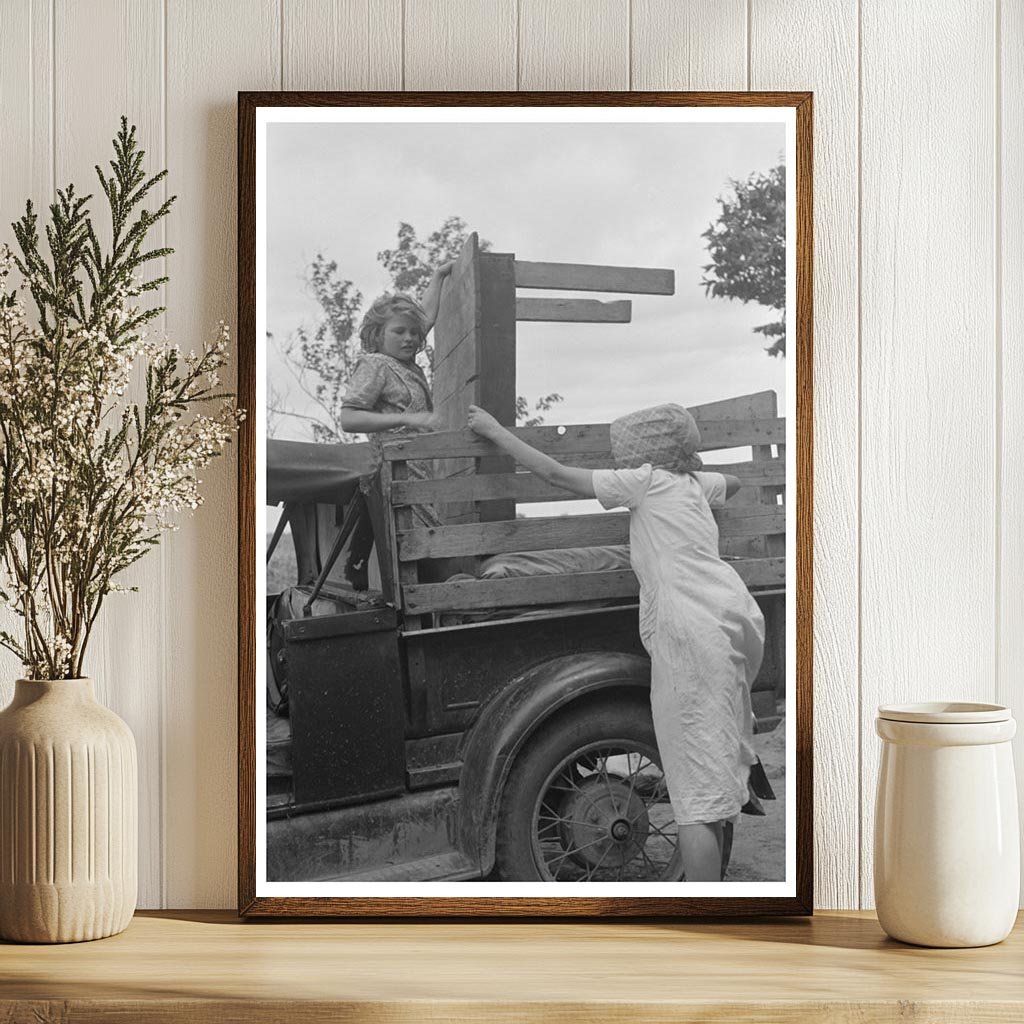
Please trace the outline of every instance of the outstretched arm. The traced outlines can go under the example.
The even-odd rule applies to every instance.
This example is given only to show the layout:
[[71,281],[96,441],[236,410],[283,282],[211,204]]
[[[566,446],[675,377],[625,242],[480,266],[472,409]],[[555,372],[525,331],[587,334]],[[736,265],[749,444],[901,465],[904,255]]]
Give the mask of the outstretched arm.
[[476,406],[469,406],[468,425],[478,434],[490,440],[514,458],[519,464],[548,482],[580,496],[590,498],[595,497],[592,470],[564,466],[553,458],[531,447],[502,426],[486,411]]
[[726,482],[726,500],[732,497],[741,487],[741,482],[736,476],[729,474],[723,474]]
[[401,427],[412,427],[426,431],[441,430],[441,418],[435,413],[384,413],[350,407],[342,407],[340,419],[342,429],[348,433],[377,433]]
[[454,260],[438,266],[433,273],[422,300],[422,305],[427,317],[427,323],[423,334],[429,333],[435,323],[438,315],[443,280],[450,275],[454,266]]

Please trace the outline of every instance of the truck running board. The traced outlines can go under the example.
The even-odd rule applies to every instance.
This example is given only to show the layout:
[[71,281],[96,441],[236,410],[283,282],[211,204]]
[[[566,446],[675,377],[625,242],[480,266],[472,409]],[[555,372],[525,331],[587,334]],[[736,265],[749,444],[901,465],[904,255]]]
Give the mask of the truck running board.
[[385,865],[369,870],[317,880],[324,882],[357,882],[448,881],[461,881],[479,878],[479,868],[464,855],[456,850],[448,853],[427,857],[403,863]]

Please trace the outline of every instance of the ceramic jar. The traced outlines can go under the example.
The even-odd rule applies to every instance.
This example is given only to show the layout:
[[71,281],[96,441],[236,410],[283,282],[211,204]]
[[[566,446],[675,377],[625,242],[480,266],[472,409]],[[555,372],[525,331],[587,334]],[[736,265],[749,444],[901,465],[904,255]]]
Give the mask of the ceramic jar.
[[44,681],[17,680],[13,702],[0,713],[0,938],[26,942],[69,942],[100,938],[123,930],[132,918],[137,895],[137,767],[135,741],[126,723],[95,700],[93,682],[88,679]]
[[931,703],[880,706],[875,728],[883,741],[875,818],[874,885],[877,914],[881,926],[893,939],[933,947],[973,947],[999,942],[1009,934],[1017,914],[1019,894],[1019,850],[1018,811],[1011,744],[1017,726],[1006,706],[968,703]]

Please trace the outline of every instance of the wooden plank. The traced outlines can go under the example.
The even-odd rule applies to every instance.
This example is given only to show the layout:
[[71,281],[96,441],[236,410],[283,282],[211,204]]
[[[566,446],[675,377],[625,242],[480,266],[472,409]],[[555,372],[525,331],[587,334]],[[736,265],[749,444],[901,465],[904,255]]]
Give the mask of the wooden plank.
[[[399,535],[399,558],[405,561],[461,555],[484,555],[509,552],[626,544],[629,540],[629,513],[612,513],[575,516],[538,517],[469,525],[414,529]],[[785,513],[764,511],[762,507],[715,510],[715,515],[721,537],[747,537],[779,534],[785,532]]]
[[419,0],[405,5],[404,46],[404,88],[411,90],[515,90],[517,74],[516,47],[516,0]]
[[741,90],[747,88],[747,0],[632,0],[631,47],[632,88],[639,90]]
[[[386,442],[383,456],[390,461],[438,457],[478,457],[495,454],[497,447],[467,429],[418,435],[398,441]],[[528,444],[557,458],[568,457],[577,454],[599,454],[609,451],[608,424],[586,424],[569,426],[550,426],[517,428],[514,433]],[[702,442],[701,451],[758,444],[779,444],[785,442],[785,420],[781,418],[747,421],[714,421],[701,425]]]
[[[204,506],[165,541],[167,606],[162,646],[169,681],[165,726],[168,771],[164,777],[167,834],[174,842],[166,863],[166,906],[233,906],[237,865],[236,708],[238,545],[236,510],[237,445],[229,445],[226,455],[203,472]],[[187,349],[194,339],[214,337],[218,319],[234,320],[236,307],[237,91],[268,90],[281,86],[281,9],[276,0],[166,0],[166,133],[171,175],[168,188],[181,196],[167,224],[168,241],[177,251],[170,264],[168,334]],[[232,382],[236,367],[228,365],[221,378]]]
[[516,260],[514,265],[515,285],[521,288],[552,289],[572,291],[590,291],[658,295],[673,295],[675,291],[675,271],[670,269],[662,269],[539,262]]
[[[549,604],[636,596],[639,592],[639,586],[631,569],[605,572],[512,578],[497,580],[479,580],[420,585],[404,589],[405,607],[415,613],[507,607],[522,605]],[[754,588],[783,585],[785,580],[785,558],[736,560],[729,563],[749,587]]]
[[[859,67],[859,15],[864,5],[820,0],[760,0],[751,6],[751,88],[809,89],[814,91],[814,265],[815,396],[813,501],[814,577],[813,675],[814,679],[814,882],[816,907],[859,907],[861,868],[873,855],[861,832],[861,815],[872,816],[868,803],[874,791],[861,798],[861,762],[877,758],[874,731],[861,717],[859,514],[861,470],[891,479],[861,442],[859,392],[861,377],[859,259],[873,263],[877,254],[861,245],[860,223],[874,204],[875,189],[888,194],[901,189],[900,159],[890,151],[887,172],[877,175],[869,192],[861,189],[859,131],[866,124],[858,107],[863,76],[883,76],[901,59],[895,50],[885,53],[876,43],[871,62]],[[876,107],[870,130],[880,144],[884,129],[878,118],[888,116]],[[878,382],[870,386],[900,389],[899,381]],[[789,494],[790,508],[796,508],[796,494]],[[788,698],[787,713],[792,717],[792,696]]]
[[[392,484],[391,501],[395,504],[432,502],[444,499],[456,501],[483,501],[513,497],[519,503],[547,501],[578,500],[578,496],[549,483],[531,473],[474,475],[463,478],[450,478],[446,480],[414,480]],[[785,461],[776,459],[769,462],[747,462],[704,467],[706,470],[736,475],[744,485],[756,486],[767,485],[784,486],[786,481]],[[573,462],[578,466],[587,457],[581,457]]]
[[38,211],[45,213],[47,205],[53,198],[54,172],[51,143],[53,98],[52,5],[48,0],[19,0],[3,5],[3,30],[0,34],[0,132],[6,154],[18,156],[0,161],[0,224],[4,225],[2,240],[13,247],[15,243],[9,225],[24,213],[25,201],[31,198]]
[[[417,584],[419,580],[418,566],[414,563],[400,561],[400,543],[391,549],[392,564],[397,566],[396,578],[400,594],[404,594],[409,586]],[[385,515],[393,515],[395,537],[399,538],[410,532],[413,520],[411,507],[399,507],[392,510],[385,510]],[[408,631],[416,631],[422,627],[421,616],[407,613],[409,609],[403,619],[403,628]],[[408,470],[407,465],[400,463],[392,467],[396,481],[407,478]]]
[[283,50],[282,83],[285,90],[399,90],[402,86],[402,0],[289,0],[282,4]]
[[689,411],[699,423],[714,420],[730,419],[735,420],[772,418],[778,416],[778,395],[773,389],[760,392],[732,397],[691,407]]
[[465,554],[478,555],[563,548],[626,544],[629,538],[629,512],[592,515],[514,519],[508,521],[435,528],[420,528],[399,535],[399,558],[405,561]]
[[[481,296],[481,319],[478,358],[478,376],[472,401],[486,409],[502,424],[508,427],[516,427],[516,308],[514,254],[483,253],[480,257],[479,272]],[[478,505],[479,518],[483,521],[513,519],[516,511],[514,502],[502,501]],[[475,472],[485,474],[514,472],[515,462],[509,455],[480,459]],[[463,415],[468,414],[468,401]]]
[[522,605],[549,604],[636,596],[639,590],[635,575],[630,569],[609,572],[526,577],[495,580],[475,580],[423,585],[404,588],[404,607],[414,613],[508,607]]
[[434,350],[434,387],[444,389],[444,360],[461,342],[478,329],[480,312],[478,298],[478,285],[476,279],[476,261],[479,250],[478,236],[472,232],[464,246],[448,279],[442,289],[437,320],[432,334]]
[[632,304],[630,300],[603,301],[590,299],[577,299],[520,297],[516,299],[516,320],[522,322],[622,323],[631,322]]
[[[52,32],[52,6],[49,0],[21,0],[4,5],[2,29],[0,33],[0,136],[5,154],[16,154],[16,158],[0,159],[0,223],[3,227],[2,241],[16,247],[9,225],[24,213],[26,199],[31,199],[38,210],[44,212],[53,197],[52,110],[53,67]],[[24,673],[19,659],[4,648],[0,648],[0,707],[5,707],[13,696],[14,681]],[[17,636],[22,622],[8,607],[0,607],[0,627]]]
[[629,88],[629,0],[541,0],[519,0],[519,88],[525,90],[623,90]]
[[[767,391],[739,396],[700,405],[689,411],[701,422],[723,419],[740,419],[777,416],[778,399],[774,390]],[[783,552],[770,552],[764,538],[733,538],[723,546],[723,554],[741,557],[766,557],[770,554]],[[732,506],[763,504],[765,491],[758,487],[745,487],[729,501]],[[751,450],[754,465],[764,464],[771,454],[770,446],[756,445]]]
[[[996,105],[994,5],[946,2],[926,8],[893,0],[881,0],[861,8],[861,182],[865,198],[861,234],[861,451],[863,459],[861,519],[861,796],[862,906],[872,905],[873,805],[878,772],[873,719],[878,704],[934,699],[990,701],[994,698],[998,528],[991,507],[997,484],[996,235],[994,110]],[[947,445],[934,442],[945,435],[957,456],[952,479]],[[955,254],[955,258],[922,261],[920,253]],[[936,216],[935,196],[942,196],[942,216]]]
[[[1019,470],[1024,462],[1024,247],[1024,144],[1019,127],[1024,121],[1024,4],[1002,4],[1000,29],[1002,82],[1000,118],[1002,171],[999,180],[1002,223],[1000,254],[1002,290],[1000,316],[1002,335],[1002,370],[1000,377],[1002,391],[1000,549],[999,644],[995,700],[1016,709],[1024,707],[1024,678],[1018,668],[1024,663],[1024,596],[1024,531],[1019,527],[1024,520],[1024,480]],[[1017,778],[1024,781],[1024,747],[1019,740],[1014,745]]]
[[[57,1020],[82,1024],[139,1023],[235,1024],[285,1020],[305,1024],[405,1024],[459,1020],[471,1024],[684,1024],[766,1024],[888,1024],[911,1021],[945,1024],[1011,1024],[1024,1016],[1024,981],[1017,966],[1024,955],[1024,921],[1004,943],[976,950],[921,950],[887,941],[872,914],[825,912],[803,920],[692,921],[667,920],[383,921],[281,920],[255,925],[230,911],[178,911],[137,916],[125,934],[97,949],[94,943],[5,946],[0,991],[0,1011],[11,1024]],[[532,902],[527,913],[600,914],[586,896]],[[756,835],[759,819],[745,819],[737,832],[736,853]],[[470,897],[451,900],[453,914],[472,915],[481,909]]]
[[[433,334],[435,355],[433,378],[434,406],[443,423],[452,429],[463,428],[469,405],[477,399],[479,374],[479,342],[483,312],[480,299],[480,255],[478,239],[475,233],[468,238],[442,291],[438,317]],[[454,453],[436,451],[426,458],[434,459],[433,476],[441,479],[473,473],[475,466],[472,460],[444,457]],[[474,505],[447,501],[437,504],[438,514],[447,522],[475,521],[477,514]]]
[[[138,129],[139,146],[146,151],[146,171],[152,175],[166,166],[162,104],[163,16],[161,0],[110,0],[106,2],[66,3],[54,5],[54,48],[61,57],[55,66],[54,89],[55,142],[54,159],[56,181],[59,187],[73,181],[79,194],[94,193],[90,206],[101,242],[110,244],[110,214],[94,170],[96,163],[107,169],[121,114],[127,112]],[[138,587],[138,593],[108,596],[99,617],[86,655],[85,672],[95,678],[97,697],[127,721],[136,738],[139,778],[139,906],[164,906],[165,826],[161,796],[165,763],[164,707],[169,677],[162,643],[152,641],[162,635],[167,609],[163,551],[156,551],[129,568],[117,581],[123,587]],[[140,367],[126,393],[127,401],[145,401],[145,379]],[[165,245],[167,225],[161,225],[147,240],[147,249]],[[163,259],[146,268],[151,279],[165,273]],[[162,305],[166,297],[162,290],[144,298],[147,305]],[[159,185],[149,201],[156,206],[169,190]],[[150,328],[158,333],[167,327],[162,317]]]
[[780,508],[776,511],[768,511],[754,507],[746,508],[741,507],[734,509],[722,509],[713,511],[719,526],[719,531],[721,539],[743,537],[764,537],[771,540],[778,538],[782,539],[783,543],[779,550],[770,552],[770,556],[780,557],[785,554],[784,539],[786,524],[786,512]]

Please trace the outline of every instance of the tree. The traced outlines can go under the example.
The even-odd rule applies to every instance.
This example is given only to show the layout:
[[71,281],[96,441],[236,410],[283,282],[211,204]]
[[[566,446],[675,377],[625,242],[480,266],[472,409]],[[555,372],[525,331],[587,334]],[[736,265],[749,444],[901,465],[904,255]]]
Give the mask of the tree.
[[[337,263],[318,252],[306,272],[307,286],[320,307],[321,316],[313,327],[302,326],[282,345],[269,338],[282,355],[300,391],[313,401],[315,412],[300,413],[284,408],[279,389],[272,388],[274,423],[284,416],[305,421],[317,442],[338,442],[352,439],[341,428],[341,406],[348,380],[361,352],[357,332],[364,298],[350,281],[340,278]],[[390,275],[393,288],[421,300],[435,267],[458,257],[469,235],[468,225],[458,216],[449,216],[438,229],[420,241],[412,224],[400,222],[396,248],[380,250],[376,257]],[[517,420],[531,427],[543,423],[542,415],[531,415],[530,403],[523,397],[516,398]],[[542,414],[563,398],[554,392],[537,399],[531,412]],[[428,344],[426,351],[429,377],[433,350]],[[481,239],[480,248],[487,252],[492,243]]]
[[[524,397],[516,396],[516,421],[520,426],[530,427],[542,425],[544,421],[543,415],[532,416],[528,400]],[[557,393],[552,393],[541,397],[535,402],[533,412],[542,413],[549,411],[554,405],[563,400],[563,396]]]
[[340,411],[346,385],[360,353],[356,331],[364,296],[351,283],[339,277],[337,263],[318,252],[307,270],[305,283],[321,309],[321,316],[314,326],[300,326],[286,343],[279,348],[300,390],[314,402],[315,414],[299,413],[284,408],[277,388],[274,411],[278,418],[285,416],[305,420],[316,442],[338,442],[350,439],[340,427]]
[[[394,249],[386,249],[378,252],[377,259],[391,276],[395,290],[411,295],[421,301],[435,266],[457,259],[469,235],[466,223],[457,216],[448,216],[439,230],[432,232],[423,243],[417,238],[414,227],[401,221],[398,231],[398,246]],[[490,251],[491,242],[481,239],[478,244],[482,251]]]
[[730,180],[732,195],[717,200],[721,208],[718,219],[700,236],[706,240],[712,262],[702,268],[707,275],[702,281],[706,293],[716,297],[738,299],[744,303],[753,301],[781,313],[777,320],[755,327],[754,331],[776,340],[765,350],[772,356],[786,355],[785,322],[785,167],[780,164],[766,174],[753,173],[744,181]]

